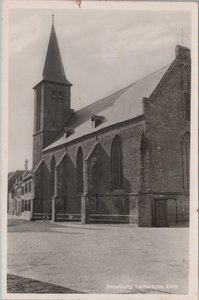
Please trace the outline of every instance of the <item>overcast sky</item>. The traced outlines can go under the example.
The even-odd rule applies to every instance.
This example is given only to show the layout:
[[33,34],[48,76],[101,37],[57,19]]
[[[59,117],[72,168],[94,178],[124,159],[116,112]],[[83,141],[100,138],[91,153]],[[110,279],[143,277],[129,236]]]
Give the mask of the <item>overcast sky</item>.
[[38,10],[14,9],[10,11],[9,25],[9,166],[9,170],[23,169],[25,157],[29,159],[29,167],[32,167],[32,144],[34,101],[33,86],[40,81],[51,28],[51,14],[55,13],[55,26],[67,79],[73,84],[72,91],[72,108],[78,109],[107,95],[126,86],[171,62],[175,56],[175,44],[181,44],[181,38],[177,34],[183,29],[185,36],[184,45],[190,47],[191,31],[190,16],[189,12],[149,11],[87,10],[83,9],[65,10]]

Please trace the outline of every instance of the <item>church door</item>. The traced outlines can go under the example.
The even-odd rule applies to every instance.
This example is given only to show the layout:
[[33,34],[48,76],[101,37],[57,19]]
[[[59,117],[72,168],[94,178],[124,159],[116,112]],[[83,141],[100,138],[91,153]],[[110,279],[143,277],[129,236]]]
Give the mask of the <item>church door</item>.
[[155,226],[160,227],[166,227],[168,226],[167,211],[167,201],[162,199],[158,199],[156,200],[155,201]]
[[167,202],[167,210],[168,218],[168,222],[170,226],[175,225],[177,222],[177,207],[176,200],[174,199],[168,199]]

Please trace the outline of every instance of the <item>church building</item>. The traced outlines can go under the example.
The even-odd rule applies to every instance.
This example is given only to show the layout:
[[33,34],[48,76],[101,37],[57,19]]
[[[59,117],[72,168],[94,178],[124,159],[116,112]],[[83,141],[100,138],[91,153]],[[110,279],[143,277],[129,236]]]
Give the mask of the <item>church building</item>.
[[32,220],[37,219],[40,214],[47,213],[51,216],[53,221],[80,221],[84,223],[133,223],[139,226],[174,226],[178,224],[188,224],[189,216],[189,180],[190,134],[190,89],[191,65],[190,50],[183,46],[176,46],[174,60],[169,65],[162,67],[140,80],[108,96],[77,111],[73,110],[71,104],[71,94],[72,84],[66,77],[54,25],[52,25],[50,37],[41,80],[34,88],[35,98],[33,145],[33,164],[32,175],[33,193]]

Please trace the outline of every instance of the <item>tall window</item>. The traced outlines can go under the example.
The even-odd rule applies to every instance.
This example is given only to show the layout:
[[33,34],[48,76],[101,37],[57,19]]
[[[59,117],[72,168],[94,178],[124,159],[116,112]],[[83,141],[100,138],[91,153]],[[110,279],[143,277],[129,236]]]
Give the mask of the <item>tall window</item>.
[[190,78],[189,71],[187,67],[184,67],[183,70],[182,74],[183,76],[183,104],[184,116],[185,120],[190,120]]
[[190,93],[184,93],[184,109],[185,119],[189,121],[190,121]]
[[62,92],[59,92],[58,103],[62,103],[63,101],[63,97]]
[[122,144],[121,140],[117,135],[112,142],[111,151],[111,171],[112,185],[112,189],[121,189],[123,186],[123,164],[122,159],[123,161],[122,154]]
[[52,91],[52,101],[55,102],[56,100],[56,92],[54,91]]
[[83,191],[83,152],[81,146],[78,150],[76,160],[76,192],[78,193],[82,193]]
[[181,139],[180,144],[181,142],[181,153],[182,171],[182,180],[183,190],[188,191],[189,189],[189,181],[190,163],[190,133],[188,132],[186,133],[185,133]]
[[55,183],[55,164],[56,164],[54,156],[53,156],[51,160],[50,169],[50,196],[53,196],[55,191],[55,187],[54,189]]
[[143,132],[140,147],[140,164],[141,162],[140,169],[140,176],[141,174],[140,182],[141,190],[145,190],[148,188],[149,182],[149,156],[148,141],[144,134]]
[[36,131],[39,131],[41,128],[41,89],[40,86],[37,90],[36,108]]

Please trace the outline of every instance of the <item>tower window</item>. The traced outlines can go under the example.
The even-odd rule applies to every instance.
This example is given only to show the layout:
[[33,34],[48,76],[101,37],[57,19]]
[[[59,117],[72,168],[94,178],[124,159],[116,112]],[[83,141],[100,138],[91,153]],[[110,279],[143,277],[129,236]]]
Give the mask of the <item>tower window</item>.
[[75,132],[73,128],[70,128],[64,127],[64,135],[66,139],[68,137]]
[[59,92],[58,102],[61,103],[63,102],[63,97],[62,92]]
[[54,91],[52,91],[52,101],[55,102],[56,100],[56,92]]
[[76,160],[76,192],[78,193],[82,193],[83,191],[83,152],[81,146],[78,150]]
[[111,148],[111,174],[112,190],[119,189],[121,189],[123,186],[123,169],[122,146],[122,142],[121,140],[117,135],[113,140]]

